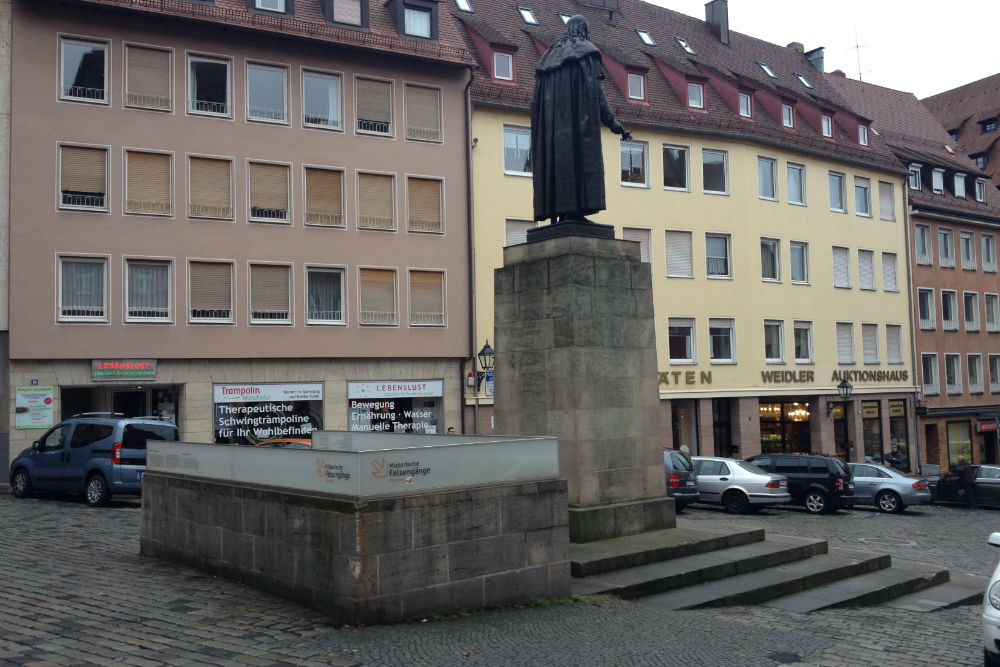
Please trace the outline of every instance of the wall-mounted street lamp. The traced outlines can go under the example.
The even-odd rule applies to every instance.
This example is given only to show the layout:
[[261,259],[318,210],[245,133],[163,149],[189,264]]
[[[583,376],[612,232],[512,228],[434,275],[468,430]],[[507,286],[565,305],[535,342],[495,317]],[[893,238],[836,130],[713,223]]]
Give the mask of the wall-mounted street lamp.
[[844,405],[846,410],[846,404],[853,392],[853,386],[846,378],[838,384],[837,389],[841,400],[838,402],[827,401],[826,405],[827,413],[827,417],[829,417],[836,405]]
[[476,373],[476,393],[478,394],[482,383],[485,377],[487,371],[493,370],[494,364],[495,350],[489,345],[488,338],[485,344],[478,354],[479,366],[481,370]]

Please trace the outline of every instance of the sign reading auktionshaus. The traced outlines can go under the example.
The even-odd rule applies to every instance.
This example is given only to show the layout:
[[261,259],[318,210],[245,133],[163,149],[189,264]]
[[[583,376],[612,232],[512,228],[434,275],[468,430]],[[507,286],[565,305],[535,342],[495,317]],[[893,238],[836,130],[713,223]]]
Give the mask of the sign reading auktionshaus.
[[230,444],[255,445],[266,440],[282,437],[308,438],[313,430],[322,429],[323,383],[279,384],[260,384],[213,384],[213,398],[215,419],[214,430],[214,441],[218,444]]

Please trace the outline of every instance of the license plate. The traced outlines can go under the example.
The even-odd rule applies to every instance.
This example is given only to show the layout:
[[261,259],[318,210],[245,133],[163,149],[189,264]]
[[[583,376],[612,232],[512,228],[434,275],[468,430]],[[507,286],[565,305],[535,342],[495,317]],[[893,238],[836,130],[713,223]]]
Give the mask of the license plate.
[[138,471],[137,474],[137,480],[140,481],[141,481],[144,471]]
[[691,480],[688,480],[684,483],[688,486],[695,486],[695,482]]
[[850,489],[854,489],[854,483],[848,483],[847,488]]

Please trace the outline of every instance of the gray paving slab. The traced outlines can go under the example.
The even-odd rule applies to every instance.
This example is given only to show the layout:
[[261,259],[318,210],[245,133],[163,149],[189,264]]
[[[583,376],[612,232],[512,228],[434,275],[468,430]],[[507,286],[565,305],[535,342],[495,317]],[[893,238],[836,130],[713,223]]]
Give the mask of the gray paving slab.
[[989,577],[950,572],[949,581],[935,586],[890,600],[884,603],[886,607],[922,612],[932,612],[955,607],[961,605],[976,605],[981,604]]

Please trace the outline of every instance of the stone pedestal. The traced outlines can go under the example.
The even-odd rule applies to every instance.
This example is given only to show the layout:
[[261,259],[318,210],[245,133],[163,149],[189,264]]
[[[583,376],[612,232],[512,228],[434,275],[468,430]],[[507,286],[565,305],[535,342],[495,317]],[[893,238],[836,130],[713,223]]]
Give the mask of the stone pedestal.
[[560,476],[568,481],[571,540],[581,543],[675,526],[673,501],[666,496],[660,429],[657,367],[650,264],[641,262],[637,243],[591,237],[565,236],[504,248],[504,267],[495,273],[495,344],[497,351],[495,373],[495,432],[501,434],[542,434],[558,437]]

